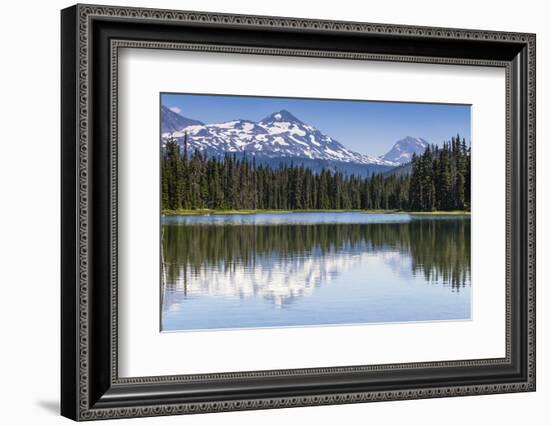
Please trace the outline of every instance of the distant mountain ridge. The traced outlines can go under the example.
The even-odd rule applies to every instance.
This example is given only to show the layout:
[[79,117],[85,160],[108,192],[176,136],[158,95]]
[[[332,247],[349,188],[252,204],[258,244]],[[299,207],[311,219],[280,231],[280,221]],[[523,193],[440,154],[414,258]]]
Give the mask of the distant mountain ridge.
[[364,176],[374,173],[385,172],[410,161],[413,152],[417,153],[428,144],[424,139],[408,137],[399,141],[385,155],[378,157],[361,154],[346,148],[343,144],[300,120],[287,110],[277,111],[257,122],[244,119],[239,119],[221,123],[205,124],[182,116],[162,105],[161,116],[161,143],[165,143],[169,139],[173,139],[182,146],[187,136],[188,149],[192,152],[197,149],[210,156],[223,157],[227,152],[254,157],[256,162],[276,166],[283,164],[302,164],[318,172],[325,169]]
[[173,111],[162,104],[161,109],[161,133],[174,132],[182,129],[188,126],[195,125],[202,125],[203,123],[197,120],[190,119],[183,116]]

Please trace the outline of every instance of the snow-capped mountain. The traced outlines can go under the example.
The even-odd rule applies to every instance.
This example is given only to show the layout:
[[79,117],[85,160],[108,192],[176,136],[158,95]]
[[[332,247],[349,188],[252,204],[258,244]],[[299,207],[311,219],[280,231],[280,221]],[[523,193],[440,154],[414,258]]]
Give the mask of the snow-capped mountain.
[[425,139],[408,136],[396,142],[391,149],[391,150],[379,158],[382,160],[399,164],[404,164],[411,161],[413,153],[422,154],[429,145],[429,144]]
[[[162,142],[165,143],[169,138],[173,138],[182,145],[187,134],[188,149],[192,151],[197,149],[210,155],[223,156],[226,152],[235,153],[247,153],[255,156],[257,161],[263,162],[288,161],[301,162],[311,167],[313,162],[324,167],[345,169],[349,171],[344,165],[355,166],[381,166],[381,170],[394,167],[398,164],[381,158],[361,154],[345,148],[341,143],[326,135],[312,126],[301,121],[285,109],[272,114],[257,122],[242,119],[221,123],[188,125],[176,131],[162,132]],[[369,171],[379,170],[371,167]],[[356,169],[355,173],[364,174]]]

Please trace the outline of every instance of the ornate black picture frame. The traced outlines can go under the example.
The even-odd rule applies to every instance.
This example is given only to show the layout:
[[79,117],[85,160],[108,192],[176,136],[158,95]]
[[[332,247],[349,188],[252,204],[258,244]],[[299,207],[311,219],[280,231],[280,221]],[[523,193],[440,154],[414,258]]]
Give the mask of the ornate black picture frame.
[[[62,339],[61,414],[75,420],[84,420],[272,408],[529,391],[535,391],[535,34],[517,33],[314,20],[85,5],[76,5],[61,12],[62,86],[62,185],[62,268],[61,301]],[[117,262],[117,52],[120,47],[171,49],[276,55],[501,67],[506,70],[507,147],[506,182],[506,354],[505,358],[421,363],[353,366],[194,375],[124,378],[118,377]]]

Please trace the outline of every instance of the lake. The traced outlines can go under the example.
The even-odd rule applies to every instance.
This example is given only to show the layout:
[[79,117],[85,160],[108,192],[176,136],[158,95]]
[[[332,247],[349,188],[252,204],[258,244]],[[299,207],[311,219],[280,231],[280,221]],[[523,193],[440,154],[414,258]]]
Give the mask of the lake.
[[404,322],[412,321],[468,320],[471,316],[470,217],[453,215],[369,214],[358,212],[310,212],[304,213],[275,213],[171,216],[162,218],[161,331],[174,331]]

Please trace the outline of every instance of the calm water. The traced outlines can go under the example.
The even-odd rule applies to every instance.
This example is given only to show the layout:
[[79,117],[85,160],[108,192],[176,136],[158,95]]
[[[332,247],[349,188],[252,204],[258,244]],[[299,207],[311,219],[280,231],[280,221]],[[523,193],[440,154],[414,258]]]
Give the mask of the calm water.
[[470,246],[470,220],[468,216],[432,216],[392,214],[336,213],[293,213],[178,216],[162,218],[163,245],[162,331],[230,328],[271,327],[413,321],[458,320],[469,319],[471,307]]

